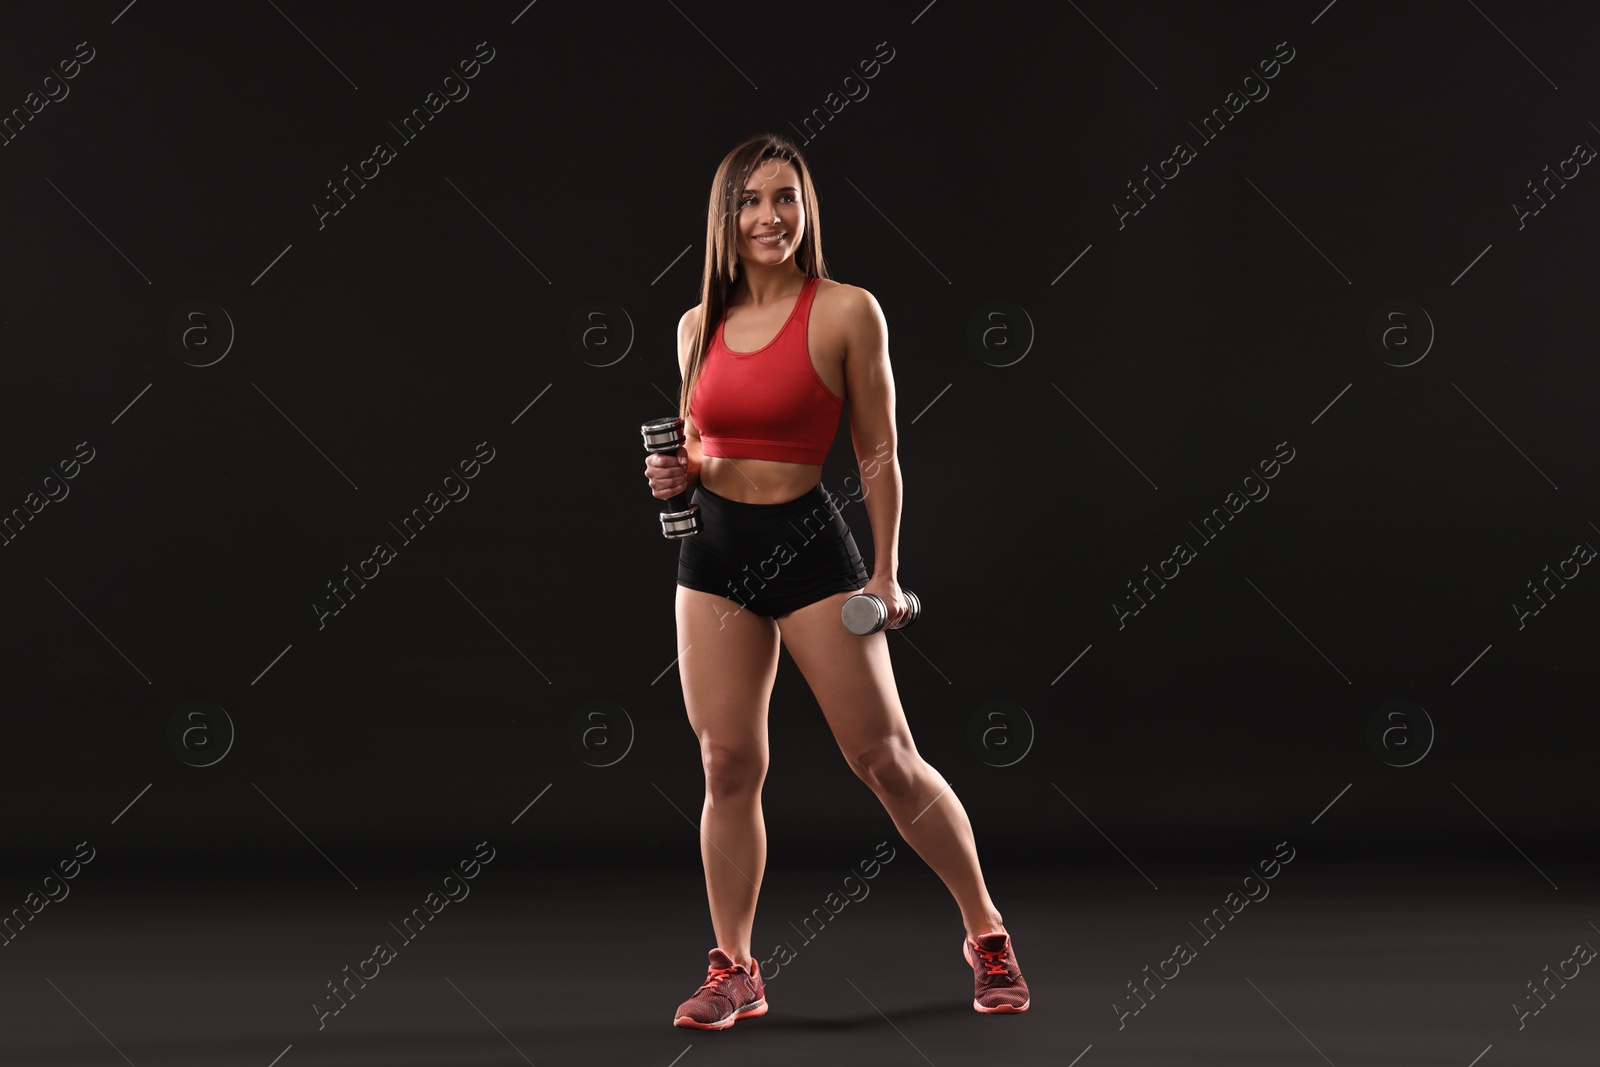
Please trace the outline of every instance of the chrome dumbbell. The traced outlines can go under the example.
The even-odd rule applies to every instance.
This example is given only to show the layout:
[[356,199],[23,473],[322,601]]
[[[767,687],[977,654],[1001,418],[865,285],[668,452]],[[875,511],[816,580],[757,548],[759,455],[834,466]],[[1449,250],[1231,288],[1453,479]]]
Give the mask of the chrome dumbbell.
[[[673,416],[651,420],[643,424],[641,430],[647,452],[675,456],[687,439],[682,417]],[[660,514],[663,537],[680,538],[696,535],[700,529],[699,507],[691,502],[688,490],[667,499],[670,510]]]
[[[846,628],[855,634],[865,636],[885,628],[889,615],[887,604],[875,594],[859,593],[845,600],[840,616]],[[911,624],[920,616],[920,599],[910,590],[902,589],[902,593],[907,601],[909,609],[903,622],[891,628],[902,628]]]

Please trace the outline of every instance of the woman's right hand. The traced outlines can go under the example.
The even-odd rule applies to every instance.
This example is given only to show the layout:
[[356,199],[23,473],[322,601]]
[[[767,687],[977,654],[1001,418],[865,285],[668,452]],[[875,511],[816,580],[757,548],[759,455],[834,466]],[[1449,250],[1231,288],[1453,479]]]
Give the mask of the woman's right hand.
[[689,480],[687,463],[688,457],[687,449],[680,446],[675,456],[651,452],[646,458],[646,476],[650,483],[652,495],[663,500],[679,494],[687,489]]

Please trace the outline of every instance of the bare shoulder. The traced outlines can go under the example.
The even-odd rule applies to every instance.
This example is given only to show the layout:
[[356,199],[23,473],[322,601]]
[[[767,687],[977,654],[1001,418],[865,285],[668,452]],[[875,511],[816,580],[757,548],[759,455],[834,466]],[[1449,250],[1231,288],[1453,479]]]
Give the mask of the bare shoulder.
[[827,309],[843,317],[866,315],[870,317],[881,316],[881,310],[876,299],[871,292],[861,287],[828,279],[820,279],[815,300],[817,304],[826,304]]
[[874,347],[886,332],[886,325],[881,307],[872,292],[859,286],[821,279],[814,302],[823,307],[822,316],[827,322],[831,333],[846,350]]
[[688,360],[699,326],[702,304],[698,304],[683,313],[678,324],[678,356],[681,376],[686,374]]
[[678,328],[680,336],[691,334],[698,326],[703,305],[698,304],[684,312],[680,318]]

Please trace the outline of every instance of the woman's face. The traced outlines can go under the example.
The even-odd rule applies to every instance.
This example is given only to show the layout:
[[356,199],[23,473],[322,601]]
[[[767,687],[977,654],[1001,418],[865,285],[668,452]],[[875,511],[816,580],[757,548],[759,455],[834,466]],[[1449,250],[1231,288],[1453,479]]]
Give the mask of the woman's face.
[[737,210],[738,255],[744,260],[765,265],[777,265],[792,255],[803,233],[805,218],[800,196],[801,181],[792,163],[771,157],[757,165],[736,202]]

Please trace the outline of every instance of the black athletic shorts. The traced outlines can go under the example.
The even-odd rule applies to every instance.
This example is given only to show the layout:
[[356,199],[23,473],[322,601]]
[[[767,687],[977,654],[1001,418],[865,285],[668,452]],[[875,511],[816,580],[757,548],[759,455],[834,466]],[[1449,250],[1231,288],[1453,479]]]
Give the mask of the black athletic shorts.
[[776,504],[745,503],[722,497],[697,484],[690,499],[699,508],[701,532],[680,540],[677,584],[722,596],[759,615],[771,617],[787,613],[841,591],[860,591],[870,577],[850,530],[831,494],[820,484],[796,499]]

